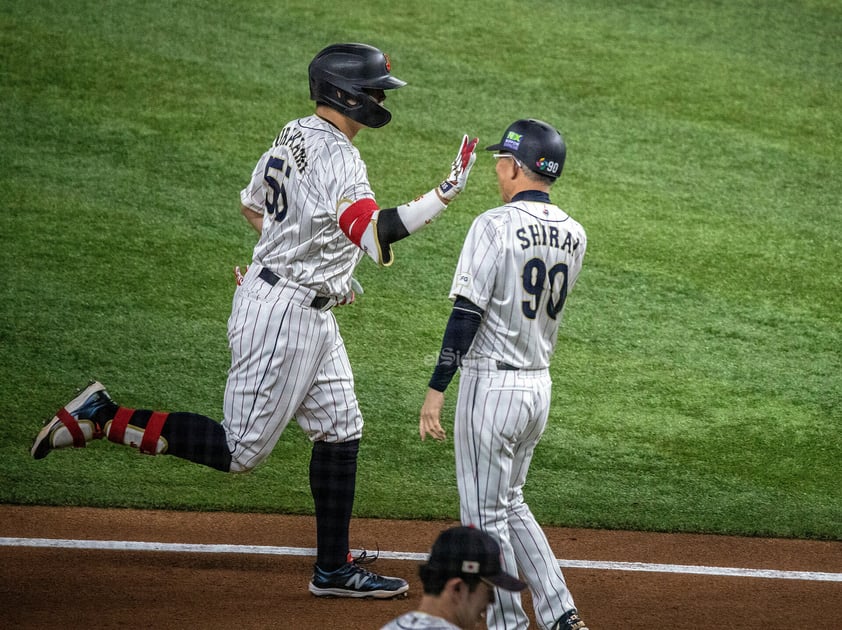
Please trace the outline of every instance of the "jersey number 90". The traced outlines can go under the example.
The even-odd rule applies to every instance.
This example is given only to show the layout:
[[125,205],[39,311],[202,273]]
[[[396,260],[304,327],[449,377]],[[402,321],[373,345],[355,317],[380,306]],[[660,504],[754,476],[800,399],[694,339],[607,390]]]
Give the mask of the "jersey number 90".
[[539,258],[533,258],[524,265],[522,278],[524,291],[533,298],[522,301],[522,312],[529,319],[535,319],[538,313],[538,308],[545,290],[550,290],[546,305],[547,315],[552,319],[556,319],[558,314],[562,309],[566,299],[568,288],[568,265],[564,263],[558,263],[548,270],[544,261]]
[[291,172],[291,167],[286,165],[286,161],[282,158],[270,156],[266,163],[264,171],[264,180],[265,184],[268,189],[265,198],[265,205],[267,214],[276,221],[281,221],[286,217],[288,206],[285,183]]

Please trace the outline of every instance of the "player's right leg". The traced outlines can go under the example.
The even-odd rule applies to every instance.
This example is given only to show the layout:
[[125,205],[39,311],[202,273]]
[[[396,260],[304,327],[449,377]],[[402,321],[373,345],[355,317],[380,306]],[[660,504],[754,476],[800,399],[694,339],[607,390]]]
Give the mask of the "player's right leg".
[[57,412],[44,426],[36,437],[30,453],[36,460],[46,457],[52,450],[69,447],[84,447],[91,440],[106,438],[110,441],[136,448],[146,454],[169,454],[227,472],[231,461],[224,430],[219,423],[205,416],[186,412],[156,412],[117,406],[101,383],[93,382]]
[[310,485],[315,507],[317,535],[317,557],[309,590],[315,596],[392,598],[402,596],[408,591],[408,583],[400,578],[379,575],[364,568],[366,562],[354,559],[349,552],[349,528],[354,502],[359,444],[362,433],[363,422],[354,390],[353,378],[345,347],[335,328],[335,319],[327,323],[335,332],[333,348],[323,361],[312,386],[296,414],[298,422],[313,442],[309,473]]

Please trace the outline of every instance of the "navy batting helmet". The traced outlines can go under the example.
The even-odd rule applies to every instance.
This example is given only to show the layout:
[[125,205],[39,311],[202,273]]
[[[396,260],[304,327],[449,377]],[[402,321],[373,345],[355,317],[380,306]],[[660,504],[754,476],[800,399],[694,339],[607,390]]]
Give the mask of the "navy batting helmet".
[[559,177],[562,171],[566,155],[566,145],[560,133],[553,127],[547,123],[536,119],[522,119],[514,122],[506,129],[500,142],[485,148],[490,151],[501,151],[511,153],[531,171],[555,180]]
[[365,126],[375,128],[385,126],[391,119],[391,113],[382,106],[376,97],[378,91],[403,87],[405,82],[391,75],[391,66],[388,56],[373,46],[356,43],[330,45],[319,52],[309,65],[310,99],[326,104]]

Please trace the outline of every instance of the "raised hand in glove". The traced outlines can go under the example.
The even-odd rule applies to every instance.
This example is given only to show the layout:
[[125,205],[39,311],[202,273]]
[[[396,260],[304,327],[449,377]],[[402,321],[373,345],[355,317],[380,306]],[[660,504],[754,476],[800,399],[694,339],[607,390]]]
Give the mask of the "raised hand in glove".
[[459,152],[453,161],[451,167],[451,171],[448,177],[440,184],[436,190],[438,196],[442,203],[446,205],[456,197],[464,189],[471,169],[476,159],[475,150],[479,139],[474,137],[471,141],[466,133],[463,137]]
[[361,231],[357,232],[356,241],[353,235],[354,229],[346,232],[350,239],[379,264],[385,266],[392,264],[393,258],[391,244],[408,236],[434,220],[465,187],[471,169],[476,159],[475,149],[478,143],[478,138],[469,139],[466,133],[462,139],[458,153],[451,165],[451,171],[447,178],[436,187],[408,202],[392,208],[378,209],[375,204],[373,208],[369,202],[362,208],[357,201],[340,208],[340,214],[350,212],[353,217],[349,223],[340,215],[340,226],[344,222],[354,226],[360,221]]

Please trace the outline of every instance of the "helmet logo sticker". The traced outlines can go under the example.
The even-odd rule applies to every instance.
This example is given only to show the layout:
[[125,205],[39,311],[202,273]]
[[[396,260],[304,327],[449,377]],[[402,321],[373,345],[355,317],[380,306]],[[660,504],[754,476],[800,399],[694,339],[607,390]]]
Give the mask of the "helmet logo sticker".
[[503,142],[503,147],[509,149],[514,150],[518,149],[523,135],[509,130]]
[[391,62],[389,56],[386,54],[384,54],[386,71],[391,73]]
[[555,161],[548,160],[544,157],[540,157],[536,162],[536,166],[539,171],[552,173],[555,174],[558,172],[559,167],[559,163]]

